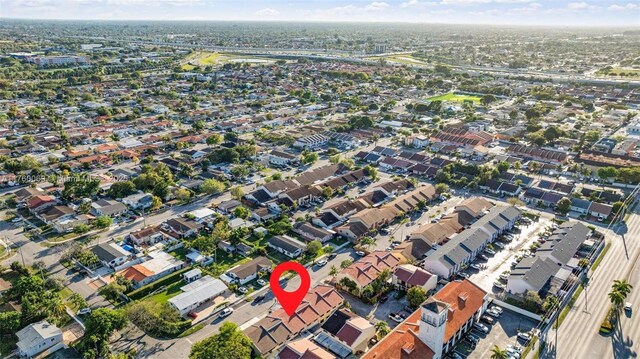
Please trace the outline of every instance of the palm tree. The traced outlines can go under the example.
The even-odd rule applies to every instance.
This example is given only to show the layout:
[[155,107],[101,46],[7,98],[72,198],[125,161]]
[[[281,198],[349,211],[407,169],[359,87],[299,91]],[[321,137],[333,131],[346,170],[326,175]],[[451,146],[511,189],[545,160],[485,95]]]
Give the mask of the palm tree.
[[387,335],[390,331],[390,329],[386,321],[380,321],[375,324],[376,331],[378,338],[381,338]]
[[495,344],[491,351],[491,359],[508,359],[508,354],[506,350],[501,348],[496,345]]
[[578,265],[578,266],[582,268],[586,268],[588,267],[590,263],[588,259],[587,258],[583,258],[579,260]]
[[618,292],[622,293],[625,299],[630,294],[631,290],[633,287],[630,283],[625,280],[614,280],[614,284],[612,286],[612,290],[618,291]]
[[613,306],[618,310],[621,308],[625,300],[626,296],[621,292],[614,290],[612,290],[612,291],[608,293],[608,295]]

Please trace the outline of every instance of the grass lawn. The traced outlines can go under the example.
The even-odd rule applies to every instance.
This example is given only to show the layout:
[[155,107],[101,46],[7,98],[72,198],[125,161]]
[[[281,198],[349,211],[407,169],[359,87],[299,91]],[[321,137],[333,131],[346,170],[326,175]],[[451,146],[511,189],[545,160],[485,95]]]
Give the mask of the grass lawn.
[[192,334],[205,327],[205,325],[204,323],[200,323],[188,329],[179,335],[178,334],[178,338],[186,337],[187,336]]
[[[600,75],[609,76],[613,76],[623,78],[636,78],[640,77],[640,69],[625,68],[621,68],[615,67],[617,68],[612,68],[612,69],[605,72],[606,71],[601,70],[597,72]],[[626,76],[620,76],[621,72],[622,73],[626,74]]]
[[186,71],[190,71],[194,69],[196,67],[190,64],[185,64],[181,66],[182,69]]
[[0,258],[3,258],[7,253],[6,247],[4,245],[0,245]]
[[173,283],[166,287],[164,291],[150,296],[144,299],[159,303],[167,302],[171,298],[181,293],[180,288],[186,284],[183,280]]
[[267,257],[272,260],[275,264],[280,264],[280,263],[289,261],[292,259],[285,255],[275,250],[271,249],[270,248],[267,252]]
[[335,237],[329,242],[332,244],[336,246],[339,246],[347,242],[348,242],[348,240],[342,237]]
[[439,101],[453,101],[458,102],[471,101],[475,103],[479,103],[481,98],[480,96],[463,95],[451,93],[447,93],[447,94],[437,96],[426,99],[429,101],[441,100]]
[[59,242],[71,239],[82,235],[77,233],[72,232],[68,233],[60,234],[53,230],[51,230],[51,231],[45,234],[44,235],[44,236],[48,241],[53,242]]
[[181,260],[186,260],[186,256],[190,251],[189,249],[185,247],[181,247],[169,253],[173,256]]
[[73,294],[73,291],[66,287],[63,288],[63,289],[59,291],[59,294],[62,299],[65,299],[69,297]]
[[240,62],[259,63],[275,62],[277,60],[268,58],[247,56],[240,54],[236,54],[213,52],[208,52],[196,52],[190,55],[186,58],[187,64],[182,65],[182,69],[189,71],[194,69],[196,65],[203,66],[222,65],[226,63]]

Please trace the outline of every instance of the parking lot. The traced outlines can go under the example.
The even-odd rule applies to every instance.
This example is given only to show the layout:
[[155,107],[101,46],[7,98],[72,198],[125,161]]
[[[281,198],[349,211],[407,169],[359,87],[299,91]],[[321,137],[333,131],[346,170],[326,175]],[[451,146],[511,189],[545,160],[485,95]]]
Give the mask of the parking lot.
[[[480,339],[475,348],[468,354],[467,358],[471,359],[476,358],[489,358],[491,355],[491,350],[495,344],[503,349],[509,345],[513,345],[522,348],[525,346],[525,342],[517,338],[518,332],[528,332],[536,326],[537,322],[529,318],[503,308],[503,312],[495,324],[491,325],[484,323],[489,329],[489,334],[483,334],[475,330],[471,332]],[[461,354],[467,354],[462,351]],[[458,346],[455,350],[458,351]]]
[[346,293],[342,292],[341,293],[351,305],[353,311],[357,314],[363,317],[368,318],[373,322],[384,321],[388,323],[390,328],[395,328],[399,323],[389,318],[389,314],[394,313],[399,313],[405,316],[412,314],[404,309],[409,305],[405,295],[401,298],[395,298],[398,292],[394,290],[388,293],[388,299],[383,303],[376,303],[375,305],[371,305],[364,303],[359,299],[352,296]]

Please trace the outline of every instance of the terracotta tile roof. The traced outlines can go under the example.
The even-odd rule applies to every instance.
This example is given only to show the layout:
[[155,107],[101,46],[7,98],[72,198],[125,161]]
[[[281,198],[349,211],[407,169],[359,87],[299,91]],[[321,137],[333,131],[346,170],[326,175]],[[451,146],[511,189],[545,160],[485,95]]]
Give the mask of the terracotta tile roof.
[[31,198],[27,201],[27,204],[30,209],[36,208],[46,203],[53,202],[56,200],[51,196],[47,195],[39,195]]
[[127,279],[132,281],[139,282],[150,276],[154,274],[154,273],[141,265],[134,265],[134,266],[127,268],[118,273]]
[[362,287],[366,286],[376,279],[379,273],[386,269],[393,271],[404,259],[400,254],[383,251],[378,250],[371,253],[341,271],[341,274],[349,277],[358,283]]
[[346,343],[350,346],[362,335],[363,330],[367,328],[373,326],[365,319],[360,317],[356,317],[348,320],[345,324],[339,331],[336,335],[338,338]]
[[423,342],[419,339],[417,335],[419,328],[418,323],[420,319],[421,311],[417,310],[372,348],[362,356],[362,359],[429,359],[433,358],[434,352]]
[[278,359],[332,359],[336,358],[335,356],[308,339],[304,338],[289,343],[277,356]]
[[447,342],[460,328],[465,322],[477,312],[484,303],[484,299],[487,293],[470,281],[466,279],[461,281],[454,281],[449,283],[437,293],[434,295],[434,299],[444,302],[449,304],[449,314],[447,320],[444,342]]

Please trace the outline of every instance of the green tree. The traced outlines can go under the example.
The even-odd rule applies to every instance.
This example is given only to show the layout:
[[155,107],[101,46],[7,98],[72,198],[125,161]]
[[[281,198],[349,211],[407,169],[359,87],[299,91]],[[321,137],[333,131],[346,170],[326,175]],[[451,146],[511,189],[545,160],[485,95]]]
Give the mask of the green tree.
[[441,194],[449,192],[450,188],[448,187],[450,186],[445,183],[438,183],[435,185],[435,189],[437,194]]
[[321,242],[317,240],[313,240],[307,244],[307,252],[308,252],[314,256],[316,256],[322,249],[322,244]]
[[386,336],[390,331],[390,329],[386,321],[383,320],[378,322],[375,325],[376,332],[378,339],[380,339]]
[[616,178],[618,174],[618,170],[616,168],[612,167],[602,167],[597,170],[597,176],[603,180],[608,180]]
[[343,269],[347,268],[354,262],[350,259],[345,259],[340,263],[340,267]]
[[220,359],[251,359],[252,345],[250,339],[241,331],[235,323],[225,322],[220,328],[219,333],[194,344],[189,355],[189,359],[209,359],[213,358]]
[[67,300],[71,303],[74,308],[79,309],[85,308],[88,307],[88,304],[84,297],[75,291]]
[[178,188],[174,193],[175,197],[181,202],[183,203],[187,203],[192,198],[193,194],[194,193],[185,188]]
[[111,226],[113,222],[113,220],[111,217],[105,216],[101,216],[96,218],[95,223],[96,228],[102,229],[107,228]]
[[217,194],[222,193],[225,189],[226,187],[224,183],[214,179],[208,179],[204,180],[200,188],[200,189],[203,193],[210,194]]
[[414,286],[407,291],[407,299],[412,307],[415,308],[419,307],[427,298],[427,291],[423,288],[418,286]]
[[557,212],[563,215],[566,215],[570,210],[571,204],[571,200],[565,197],[558,201],[556,208]]
[[491,350],[491,354],[490,358],[493,359],[507,359],[510,357],[509,356],[506,350],[501,348],[496,345],[495,344]]
[[317,153],[315,152],[311,152],[301,155],[300,161],[304,164],[311,164],[315,163],[318,159],[319,158]]
[[119,300],[122,295],[126,292],[127,288],[123,285],[114,280],[101,288],[99,293],[103,296],[110,301],[115,302]]
[[[11,311],[7,312],[0,312],[0,334],[15,334],[20,328],[20,323],[21,313],[16,311]],[[5,353],[0,353],[1,354]]]
[[211,136],[207,137],[206,142],[206,144],[210,146],[214,146],[219,144],[222,142],[223,138],[221,135],[217,134],[212,134]]
[[545,299],[544,303],[542,304],[542,308],[545,313],[549,313],[553,310],[558,307],[559,301],[557,297],[553,295],[548,295]]
[[245,193],[242,188],[243,187],[237,186],[230,189],[230,193],[233,198],[237,200],[241,200],[243,196],[244,198]]
[[128,181],[122,181],[116,182],[112,184],[108,191],[108,195],[112,198],[122,198],[130,195],[136,193],[136,187],[133,182],[126,180]]
[[88,316],[85,322],[85,333],[78,347],[84,358],[89,359],[94,359],[107,357],[109,353],[109,339],[113,333],[122,329],[127,325],[128,321],[126,315],[120,310],[115,310],[107,308],[100,308],[91,312]]

